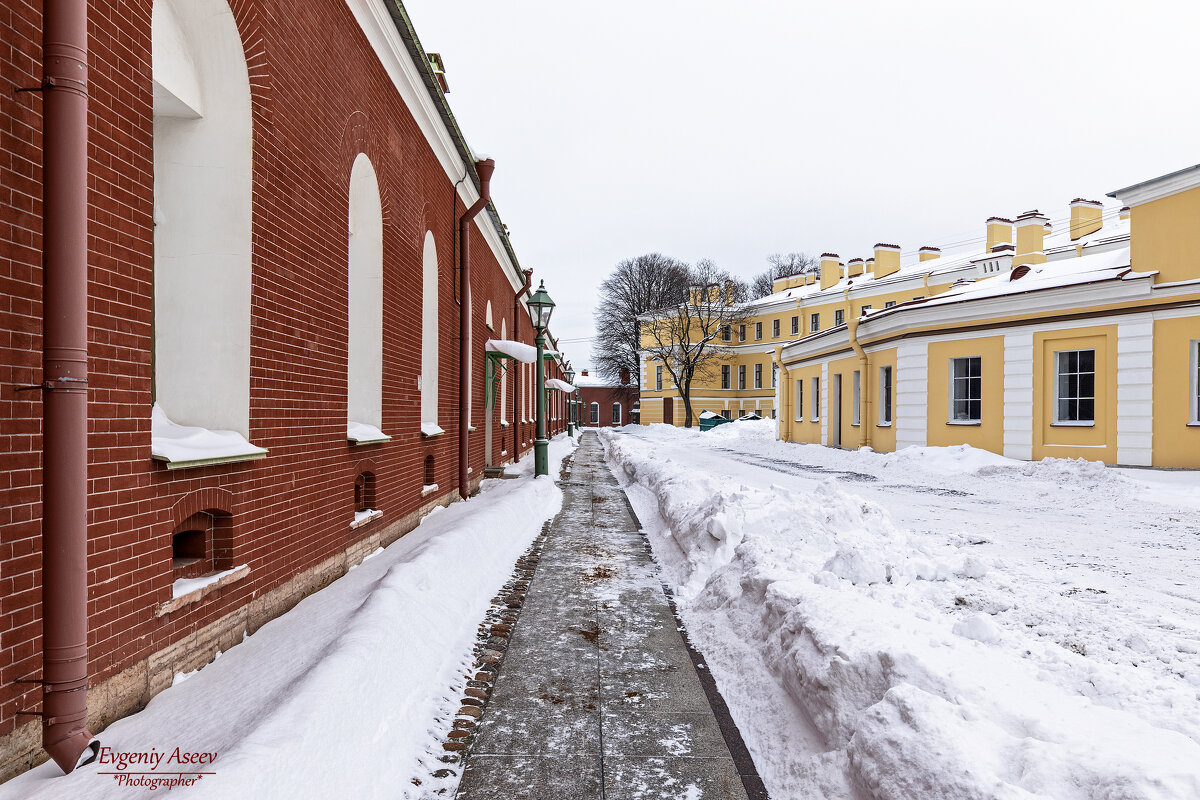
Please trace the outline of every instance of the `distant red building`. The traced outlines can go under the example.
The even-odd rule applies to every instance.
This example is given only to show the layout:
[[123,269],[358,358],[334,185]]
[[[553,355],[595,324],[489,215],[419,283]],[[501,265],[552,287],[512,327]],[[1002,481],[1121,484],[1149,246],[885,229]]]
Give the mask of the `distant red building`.
[[622,370],[617,382],[590,375],[588,370],[582,370],[575,380],[581,400],[579,421],[583,427],[618,427],[630,424],[638,424],[640,412],[638,386],[631,381],[629,371]]

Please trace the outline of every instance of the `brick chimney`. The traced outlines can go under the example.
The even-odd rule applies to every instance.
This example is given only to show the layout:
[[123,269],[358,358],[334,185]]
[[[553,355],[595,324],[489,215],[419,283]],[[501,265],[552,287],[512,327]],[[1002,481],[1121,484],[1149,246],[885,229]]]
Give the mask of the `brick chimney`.
[[1070,237],[1072,241],[1100,230],[1103,224],[1102,219],[1103,207],[1100,202],[1076,197],[1070,204]]
[[887,243],[875,243],[874,248],[874,277],[881,278],[892,274],[900,270],[901,249],[898,245]]
[[833,253],[823,253],[820,262],[820,286],[822,290],[827,289],[837,284],[842,278],[842,264],[838,255]]
[[986,222],[986,244],[985,251],[991,253],[996,244],[1013,243],[1013,221],[1005,218],[997,217],[990,217]]
[[627,368],[622,368],[619,372],[619,381],[622,386],[628,385],[630,382],[630,372]]

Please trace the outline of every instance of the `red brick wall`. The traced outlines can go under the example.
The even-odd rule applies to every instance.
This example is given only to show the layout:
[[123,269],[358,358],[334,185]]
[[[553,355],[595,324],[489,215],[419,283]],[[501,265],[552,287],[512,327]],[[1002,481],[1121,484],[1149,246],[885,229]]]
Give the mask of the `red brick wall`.
[[635,386],[625,387],[580,387],[580,420],[583,425],[591,428],[590,413],[590,404],[594,402],[598,404],[598,427],[612,427],[612,405],[619,402],[622,407],[622,426],[633,423],[632,409],[639,396]]
[[[151,1],[93,0],[90,13],[91,64],[89,213],[90,283],[89,655],[92,683],[103,680],[420,507],[425,455],[435,455],[436,481],[444,492],[457,485],[457,307],[453,293],[456,217],[464,211],[442,169],[342,0],[230,0],[246,50],[252,86],[254,134],[253,272],[250,439],[271,453],[258,461],[170,472],[150,459],[153,241]],[[35,687],[12,682],[40,670],[40,396],[16,388],[40,381],[40,100],[36,94],[0,94],[0,349],[0,445],[6,453],[0,492],[0,735],[12,730],[16,711],[37,707]],[[368,153],[378,173],[384,212],[384,428],[392,442],[352,448],[346,444],[347,192],[351,164],[359,151]],[[155,606],[171,597],[170,534],[182,510],[214,507],[231,514],[232,564],[250,564],[250,577],[165,618],[154,617]],[[423,441],[419,432],[421,253],[425,231],[433,231],[439,256],[440,424],[446,434]],[[474,425],[470,462],[477,477],[483,469],[483,310],[490,298],[497,323],[505,312],[512,332],[512,288],[479,231],[472,225],[474,332]],[[34,86],[40,79],[40,2],[8,0],[0,11],[0,78],[6,86]],[[354,480],[365,461],[374,473],[381,520],[351,532]],[[520,339],[533,343],[527,319]],[[508,179],[500,163],[496,185]]]

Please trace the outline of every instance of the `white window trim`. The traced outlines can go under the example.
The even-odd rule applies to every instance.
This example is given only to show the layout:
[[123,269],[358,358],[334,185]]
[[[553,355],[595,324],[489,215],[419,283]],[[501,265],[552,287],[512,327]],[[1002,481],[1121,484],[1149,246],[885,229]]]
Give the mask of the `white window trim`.
[[620,403],[613,403],[612,406],[613,415],[612,424],[615,426],[621,426],[623,418],[623,410]]
[[[1095,428],[1095,410],[1098,372],[1096,370],[1097,365],[1096,361],[1097,355],[1095,348],[1076,348],[1076,349],[1052,352],[1053,370],[1052,374],[1053,386],[1052,413],[1051,427],[1062,427]],[[1082,352],[1090,349],[1093,353],[1093,393],[1092,397],[1093,405],[1093,419],[1089,421],[1060,420],[1058,416],[1059,400],[1059,357],[1061,353]]]
[[1200,339],[1192,339],[1190,343],[1190,417],[1187,425],[1192,426],[1200,426]]
[[763,388],[762,383],[762,364],[757,362],[754,366],[754,389],[759,389]]
[[820,407],[821,377],[815,376],[810,379],[812,383],[811,399],[812,403],[812,411],[811,422],[820,422]]
[[[894,381],[894,371],[891,365],[878,366],[877,405],[876,409],[877,417],[877,427],[892,427],[892,404],[895,392]],[[888,374],[888,381],[893,397],[885,400],[884,389],[885,384],[884,379],[884,374]],[[883,414],[884,409],[887,413],[888,419],[884,421]]]
[[[947,425],[982,426],[982,357],[978,356],[980,360],[980,418],[957,420],[953,418],[955,397],[954,392],[954,364],[955,360],[977,358],[972,356],[949,357],[948,364],[948,392]],[[968,403],[971,398],[967,397]]]
[[591,402],[589,408],[589,415],[590,425],[598,427],[599,425],[599,406],[598,402]]
[[852,398],[853,402],[852,411],[852,419],[851,426],[856,427],[861,426],[861,386],[862,382],[860,369],[852,371]]
[[804,379],[800,378],[795,380],[795,422],[804,422]]

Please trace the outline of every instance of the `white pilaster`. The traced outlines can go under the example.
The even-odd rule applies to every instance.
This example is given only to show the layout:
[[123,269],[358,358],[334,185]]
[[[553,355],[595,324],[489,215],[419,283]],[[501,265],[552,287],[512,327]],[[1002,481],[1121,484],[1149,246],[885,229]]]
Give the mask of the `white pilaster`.
[[897,347],[897,362],[895,383],[896,391],[896,450],[910,446],[924,446],[927,442],[927,393],[932,390],[928,383],[928,343],[921,341],[915,342],[903,341]]
[[1153,322],[1149,315],[1137,315],[1119,323],[1117,329],[1117,463],[1126,465],[1147,466],[1152,464],[1153,400]]
[[1010,458],[1025,460],[1032,460],[1033,426],[1033,332],[1008,334],[1004,338],[1004,373],[1003,380],[1004,422],[1003,455]]

